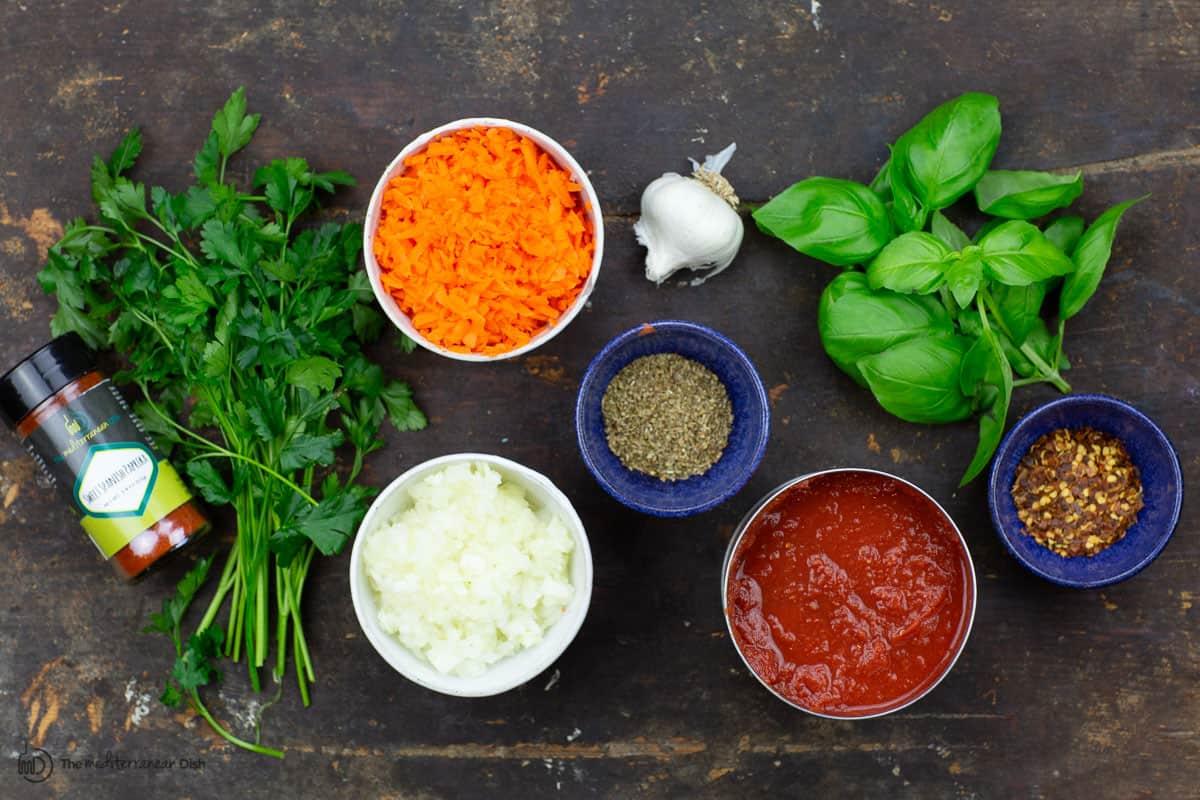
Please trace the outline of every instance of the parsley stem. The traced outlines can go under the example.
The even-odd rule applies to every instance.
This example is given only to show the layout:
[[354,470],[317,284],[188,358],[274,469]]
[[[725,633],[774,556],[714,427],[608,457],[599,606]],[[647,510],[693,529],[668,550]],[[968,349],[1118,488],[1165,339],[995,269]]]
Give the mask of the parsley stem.
[[140,320],[154,329],[162,340],[167,346],[169,351],[174,353],[174,346],[170,340],[163,331],[156,321],[147,316],[133,305],[129,305],[129,310]]
[[137,382],[143,394],[145,400],[152,410],[165,422],[173,428],[212,449],[218,449],[219,445],[205,437],[183,426],[176,421],[162,409],[158,405],[153,399],[148,387],[144,381]]
[[[145,235],[136,230],[132,232],[139,239],[158,248],[184,262],[194,266],[198,266],[194,258],[186,255],[153,237]],[[169,232],[155,220],[151,217],[151,221],[155,223],[165,233]]]
[[192,456],[188,461],[225,457],[241,461],[251,465],[293,490],[303,499],[313,506],[319,505],[318,501],[298,485],[275,470],[257,460],[229,450],[214,444],[213,452],[203,453]]
[[191,690],[190,694],[193,707],[209,724],[214,731],[228,741],[236,746],[246,750],[280,759],[284,757],[283,751],[247,741],[237,737],[220,724],[211,714],[200,699],[197,691]]
[[276,661],[274,669],[274,676],[276,681],[280,681],[285,673],[286,667],[286,644],[290,614],[290,583],[287,579],[285,568],[276,563],[275,568],[276,612]]
[[233,583],[234,577],[234,569],[236,565],[238,552],[236,548],[231,548],[219,581],[217,590],[197,628],[197,633],[201,633],[211,625]]

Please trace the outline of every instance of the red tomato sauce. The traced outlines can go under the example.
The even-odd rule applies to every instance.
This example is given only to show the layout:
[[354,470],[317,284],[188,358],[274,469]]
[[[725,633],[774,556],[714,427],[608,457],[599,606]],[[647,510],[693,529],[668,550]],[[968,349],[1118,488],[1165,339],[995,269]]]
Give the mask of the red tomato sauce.
[[950,668],[967,635],[974,603],[973,581],[965,548],[948,518],[931,500],[901,481],[877,473],[848,471],[820,475],[784,490],[755,516],[734,553],[727,588],[726,611],[737,646],[755,673],[779,694],[806,709],[837,716],[858,717],[889,711],[921,695]]

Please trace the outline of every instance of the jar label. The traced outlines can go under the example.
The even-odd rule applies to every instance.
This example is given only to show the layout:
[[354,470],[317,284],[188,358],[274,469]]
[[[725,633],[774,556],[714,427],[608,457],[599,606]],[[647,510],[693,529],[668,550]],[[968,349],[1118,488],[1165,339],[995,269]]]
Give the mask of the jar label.
[[173,467],[156,453],[151,439],[114,386],[106,379],[52,413],[24,442],[50,478],[70,495],[73,502],[82,515],[81,524],[102,554],[109,559],[147,529],[192,498]]
[[152,451],[141,443],[111,443],[91,446],[81,467],[73,492],[77,504],[84,513],[97,518],[128,516],[139,516],[145,509],[157,480],[158,464]]

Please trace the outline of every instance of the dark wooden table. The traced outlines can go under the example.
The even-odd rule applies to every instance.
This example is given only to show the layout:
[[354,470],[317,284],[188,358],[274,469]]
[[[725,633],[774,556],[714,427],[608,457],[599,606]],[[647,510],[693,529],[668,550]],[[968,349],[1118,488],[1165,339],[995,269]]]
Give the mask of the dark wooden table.
[[[1005,116],[998,166],[1084,169],[1087,216],[1131,195],[1155,194],[1127,216],[1102,290],[1068,331],[1075,389],[1112,392],[1159,420],[1180,450],[1188,482],[1200,486],[1200,319],[1200,146],[1200,1],[1101,3],[1039,0],[780,3],[505,2],[462,6],[392,2],[109,4],[26,1],[0,7],[0,320],[5,366],[47,339],[52,305],[33,277],[63,221],[88,212],[87,164],[137,123],[148,139],[139,178],[180,188],[214,109],[241,83],[265,121],[240,170],[269,157],[305,154],[320,167],[350,169],[364,184],[337,197],[338,211],[358,217],[380,170],[413,135],[458,116],[499,115],[530,123],[564,142],[590,171],[604,207],[608,240],[602,276],[589,309],[537,355],[488,366],[458,364],[423,352],[388,362],[388,370],[411,381],[433,424],[424,433],[396,435],[370,460],[366,478],[378,486],[420,459],[473,449],[512,457],[548,474],[574,500],[591,536],[596,578],[590,614],[576,642],[546,674],[499,698],[463,701],[429,693],[395,675],[360,634],[350,605],[346,556],[320,562],[305,598],[317,678],[312,709],[303,710],[291,684],[264,717],[264,738],[288,749],[282,764],[229,750],[192,716],[172,714],[155,700],[170,658],[164,643],[138,631],[187,566],[185,559],[139,586],[123,587],[99,564],[70,516],[11,437],[0,439],[0,723],[2,797],[740,797],[1200,797],[1200,520],[1192,503],[1168,549],[1142,576],[1104,591],[1062,591],[1029,575],[1004,552],[986,517],[984,483],[954,488],[976,441],[973,424],[920,428],[887,416],[822,354],[814,322],[818,294],[833,272],[750,230],[736,266],[701,289],[647,284],[631,230],[644,184],[736,139],[740,150],[727,173],[744,199],[761,200],[810,173],[869,179],[885,156],[884,146],[939,101],[970,88],[997,93]],[[748,675],[727,638],[718,601],[718,572],[727,537],[742,513],[773,485],[804,471],[841,464],[884,468],[920,484],[945,504],[967,535],[981,581],[975,631],[957,668],[931,696],[901,714],[857,724],[817,720],[779,704]],[[720,328],[749,351],[776,400],[768,457],[746,488],[721,509],[684,521],[657,521],[621,508],[594,484],[576,451],[571,420],[575,388],[589,357],[619,330],[660,316],[691,319]],[[202,760],[194,769],[64,769],[37,786],[18,778],[16,758],[26,741],[56,756]],[[258,703],[234,667],[212,706],[243,735]],[[1055,395],[1050,388],[1020,390],[1015,415]]]

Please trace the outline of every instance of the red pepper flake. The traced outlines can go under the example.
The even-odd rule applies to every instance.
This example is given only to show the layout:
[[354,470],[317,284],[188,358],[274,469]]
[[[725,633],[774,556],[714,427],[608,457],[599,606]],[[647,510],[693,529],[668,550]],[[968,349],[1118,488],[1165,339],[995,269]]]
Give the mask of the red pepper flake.
[[1040,544],[1063,556],[1093,556],[1123,538],[1143,507],[1143,492],[1139,473],[1121,441],[1107,434],[1086,427],[1078,429],[1057,429],[1039,438],[1030,448],[1020,463],[1011,492],[1026,532]]

